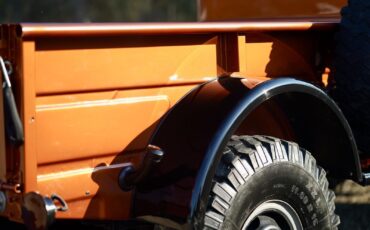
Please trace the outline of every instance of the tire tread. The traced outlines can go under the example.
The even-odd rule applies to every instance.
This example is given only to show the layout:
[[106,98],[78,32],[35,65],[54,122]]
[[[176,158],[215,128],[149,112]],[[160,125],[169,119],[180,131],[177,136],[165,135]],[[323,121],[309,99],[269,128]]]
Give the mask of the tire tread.
[[[217,178],[210,195],[210,204],[204,221],[206,229],[220,229],[224,218],[225,214],[232,204],[234,198],[237,194],[238,190],[243,184],[247,182],[249,177],[255,172],[271,164],[282,161],[288,161],[305,169],[305,171],[309,172],[320,187],[328,204],[328,208],[333,229],[336,229],[340,222],[339,216],[334,213],[335,209],[335,195],[328,187],[328,183],[325,170],[318,166],[315,159],[310,152],[299,147],[296,143],[282,140],[273,137],[272,136],[233,136],[227,146],[225,153],[228,154],[227,159],[221,160],[221,168],[225,170],[226,177]],[[232,152],[232,157],[230,157],[230,152]]]

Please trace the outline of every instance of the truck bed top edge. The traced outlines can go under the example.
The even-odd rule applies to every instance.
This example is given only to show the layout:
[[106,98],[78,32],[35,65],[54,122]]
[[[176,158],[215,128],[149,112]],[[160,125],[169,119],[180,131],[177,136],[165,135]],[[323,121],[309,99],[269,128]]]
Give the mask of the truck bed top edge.
[[31,37],[43,37],[76,36],[95,36],[99,35],[103,36],[124,35],[176,34],[193,34],[216,33],[231,33],[257,31],[291,31],[324,30],[334,28],[340,20],[336,18],[329,18],[327,19],[299,19],[295,20],[291,19],[287,20],[258,20],[239,22],[202,22],[180,23],[72,23],[68,24],[46,23],[22,23],[17,26],[17,35],[24,38]]

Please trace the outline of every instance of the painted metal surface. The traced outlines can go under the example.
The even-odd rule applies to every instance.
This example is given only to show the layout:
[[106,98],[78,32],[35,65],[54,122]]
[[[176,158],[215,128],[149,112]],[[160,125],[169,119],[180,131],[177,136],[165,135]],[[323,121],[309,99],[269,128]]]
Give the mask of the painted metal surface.
[[182,96],[196,85],[218,75],[217,60],[217,37],[213,34],[178,36],[179,35],[125,36],[121,35],[109,36],[102,34],[97,36],[79,37],[70,38],[66,37],[20,37],[23,54],[22,67],[23,99],[26,142],[24,149],[25,165],[24,170],[25,174],[24,187],[26,193],[36,191],[47,196],[56,193],[67,201],[70,209],[66,212],[57,212],[57,218],[111,219],[122,220],[131,218],[132,192],[124,192],[119,188],[117,180],[120,170],[129,163],[138,167],[145,152],[151,135],[158,121]]
[[268,20],[264,19],[241,22],[211,22],[189,23],[116,23],[62,24],[47,24],[25,23],[21,24],[17,29],[18,36],[25,38],[25,39],[39,37],[50,37],[91,36],[106,36],[129,35],[138,35],[189,34],[229,33],[236,32],[259,31],[304,31],[322,29],[320,30],[332,29],[339,22],[339,18],[306,18],[299,19],[292,19]]
[[[277,103],[289,121],[288,125],[280,124],[280,119],[274,115],[279,110],[270,110],[267,117],[270,122],[275,118],[281,130],[290,129],[291,133],[287,137],[284,132],[278,133],[262,120],[261,127],[268,126],[268,130],[259,129],[257,134],[272,135],[277,137],[299,142],[314,155],[318,162],[331,172],[333,176],[341,178],[350,178],[360,181],[362,177],[356,144],[350,128],[346,120],[334,101],[318,88],[308,83],[292,79],[282,78],[265,82],[251,89],[247,79],[229,78],[225,77],[203,85],[195,89],[170,111],[161,123],[151,143],[160,146],[167,155],[139,190],[136,205],[137,215],[154,215],[163,216],[175,220],[181,220],[196,228],[201,227],[215,171],[225,146],[232,134],[245,135],[256,134],[247,125],[253,123],[247,117],[262,106],[270,107],[269,102]],[[335,157],[335,163],[327,163]],[[258,115],[267,116],[263,113]]]
[[[116,180],[120,170],[129,163],[139,167],[151,137],[160,120],[179,100],[196,86],[212,79],[226,75],[249,77],[244,83],[250,88],[268,79],[283,76],[293,76],[320,84],[323,66],[316,66],[317,43],[323,46],[336,26],[337,19],[291,21],[290,20],[229,23],[129,24],[60,24],[23,24],[11,27],[11,35],[9,39],[15,46],[3,41],[5,51],[13,50],[11,60],[15,65],[15,77],[12,82],[17,88],[16,96],[25,131],[25,143],[22,148],[7,151],[9,171],[5,178],[21,184],[23,193],[14,200],[22,200],[22,195],[32,192],[38,192],[46,196],[56,193],[65,199],[69,206],[69,212],[57,213],[57,218],[114,219],[125,220],[132,217],[133,193],[121,191]],[[13,202],[5,215],[21,222],[21,210],[18,202]],[[265,120],[276,135],[290,135],[290,131],[281,131],[277,121],[286,122],[281,115],[281,119]],[[220,91],[209,105],[205,105],[203,109],[208,110],[229,93]],[[179,192],[180,200],[185,202],[190,200],[189,194]],[[194,143],[194,148],[203,148],[206,142]],[[207,116],[210,120],[217,119],[216,113]],[[181,130],[177,130],[176,134],[167,139],[170,143]],[[192,181],[187,181],[186,188],[191,190]],[[202,134],[195,129],[193,134],[195,138]],[[182,208],[174,208],[173,213],[182,212]],[[203,124],[188,124],[195,127]],[[196,170],[191,173],[195,178]],[[165,183],[171,183],[172,178]],[[231,103],[228,108],[233,108]]]
[[[122,89],[171,85],[196,84],[205,80],[203,78],[217,76],[216,49],[217,38],[211,35],[173,36],[135,36],[92,38],[72,38],[68,39],[60,38],[38,39],[35,45],[35,64],[36,74],[35,85],[36,94],[50,94],[70,92],[97,91],[104,91]],[[207,60],[214,60],[213,63]],[[53,75],[49,76],[52,71]]]

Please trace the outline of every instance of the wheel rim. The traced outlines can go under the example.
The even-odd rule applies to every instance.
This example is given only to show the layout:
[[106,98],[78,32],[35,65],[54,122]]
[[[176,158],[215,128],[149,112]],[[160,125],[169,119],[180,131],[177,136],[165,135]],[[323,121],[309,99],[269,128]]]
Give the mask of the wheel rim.
[[294,209],[287,203],[283,201],[279,200],[269,200],[271,201],[266,201],[258,206],[249,216],[245,222],[242,229],[245,230],[253,229],[264,230],[270,230],[287,229],[287,227],[292,230],[299,230],[303,229],[302,224],[298,215]]

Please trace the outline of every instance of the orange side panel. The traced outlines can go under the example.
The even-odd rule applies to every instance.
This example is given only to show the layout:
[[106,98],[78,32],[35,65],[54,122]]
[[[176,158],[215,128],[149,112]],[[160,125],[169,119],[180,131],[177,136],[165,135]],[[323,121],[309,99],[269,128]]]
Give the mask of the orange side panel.
[[[42,164],[98,156],[106,154],[118,153],[124,150],[129,151],[146,148],[149,130],[170,107],[170,99],[173,101],[193,87],[176,87],[172,88],[105,92],[76,95],[43,97],[38,98],[36,107],[37,131],[36,135],[38,164]],[[62,99],[68,99],[63,103],[54,102]]]
[[24,180],[25,180],[24,185],[25,192],[35,191],[37,188],[37,183],[36,179],[37,175],[36,140],[36,130],[35,119],[36,115],[35,92],[35,65],[34,61],[35,53],[35,41],[25,41],[22,45],[23,56],[22,57],[23,62],[22,69],[23,107],[22,108],[25,140],[23,152],[23,156],[21,160],[24,169],[23,173],[25,177]]
[[157,121],[169,108],[169,101],[167,95],[159,95],[157,96],[149,96],[126,98],[121,98],[69,104],[38,106],[36,115],[37,119],[37,151],[38,163],[40,164],[91,157],[104,154],[118,153],[125,149],[126,151],[144,148],[147,143],[132,143],[133,140],[142,133],[145,135],[145,130]]
[[25,130],[25,142],[23,158],[25,192],[36,191],[43,195],[49,196],[55,193],[66,199],[71,209],[67,212],[58,214],[58,218],[115,219],[125,220],[130,217],[131,192],[124,192],[118,188],[117,177],[120,170],[129,163],[139,166],[149,139],[160,119],[180,98],[198,84],[218,76],[217,57],[217,36],[204,34],[198,35],[108,36],[65,38],[36,38],[23,41],[22,46],[23,55],[22,60],[23,109],[22,114]]
[[62,39],[58,38],[52,39],[41,39],[37,41],[35,58],[36,78],[36,94],[42,94],[81,91],[103,90],[120,88],[145,87],[159,85],[165,85],[191,83],[203,81],[205,77],[217,75],[216,56],[216,45],[217,39],[209,35],[199,35],[187,36],[161,36],[132,36],[116,38],[88,38]]
[[314,34],[302,33],[291,34],[277,33],[270,34],[254,33],[246,33],[248,34],[238,36],[239,52],[239,60],[240,70],[245,76],[264,77],[272,78],[284,76],[289,77],[296,77],[311,80],[316,78],[315,66],[314,66],[316,50],[314,41],[316,39]]
[[[47,96],[37,97],[36,121],[37,129],[36,137],[37,145],[38,173],[37,182],[38,190],[43,194],[50,194],[57,193],[76,209],[71,208],[69,212],[58,214],[60,218],[102,218],[125,219],[129,218],[129,203],[131,199],[131,193],[121,191],[116,183],[119,171],[129,163],[136,165],[140,164],[140,160],[142,155],[156,124],[164,113],[185,94],[194,87],[193,85],[133,90]],[[126,203],[125,208],[116,207],[118,203]],[[82,207],[74,204],[89,204]]]
[[122,191],[118,186],[117,181],[118,175],[123,166],[127,166],[129,162],[135,166],[138,166],[141,159],[140,154],[126,154],[127,156],[122,155],[118,156],[114,155],[110,156],[93,158],[82,160],[78,160],[66,163],[58,163],[39,167],[38,188],[41,193],[48,196],[55,193],[62,196],[68,203],[70,210],[67,212],[61,212],[57,213],[59,218],[63,218],[112,219],[121,220],[130,218],[131,197],[133,193]]

